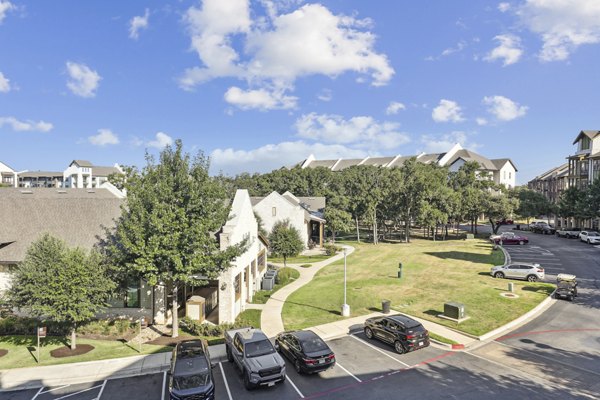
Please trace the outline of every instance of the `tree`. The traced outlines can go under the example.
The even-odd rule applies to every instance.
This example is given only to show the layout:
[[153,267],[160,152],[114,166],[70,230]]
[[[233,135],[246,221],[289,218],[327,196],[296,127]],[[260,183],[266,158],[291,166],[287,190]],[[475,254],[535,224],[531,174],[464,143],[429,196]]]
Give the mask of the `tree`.
[[71,350],[76,349],[76,329],[78,324],[90,320],[104,307],[108,306],[107,301],[115,285],[111,279],[99,253],[92,251],[88,253],[81,249],[69,249],[63,241],[45,233],[41,238],[30,245],[24,260],[15,271],[9,291],[9,297],[11,304],[20,309],[24,309],[34,317],[46,317],[57,322],[69,324],[71,331]]
[[505,193],[500,190],[498,191],[485,191],[483,199],[484,211],[491,225],[494,234],[496,234],[500,225],[496,224],[496,221],[504,219],[510,216],[517,206],[518,200],[510,197]]
[[324,217],[327,222],[327,227],[331,230],[332,236],[332,242],[335,244],[336,232],[343,231],[349,231],[352,227],[352,215],[344,210],[333,205],[329,205],[325,208]]
[[575,225],[579,228],[581,219],[585,219],[587,216],[586,210],[588,206],[586,192],[579,189],[579,188],[572,186],[561,193],[557,206],[557,211],[560,216],[564,218],[571,218],[575,219]]
[[287,219],[285,220],[276,222],[273,227],[269,239],[270,247],[272,252],[283,257],[284,259],[284,266],[286,266],[287,257],[297,256],[304,248],[304,244],[297,229],[290,225],[290,221]]
[[517,191],[517,197],[519,201],[519,206],[516,210],[516,213],[520,216],[526,219],[528,224],[530,218],[534,218],[540,215],[549,215],[553,210],[553,206],[549,200],[542,194],[538,192],[525,188],[524,188]]
[[147,165],[142,171],[132,170],[126,180],[127,198],[115,228],[103,244],[104,250],[113,264],[118,266],[123,275],[139,274],[151,285],[165,284],[172,300],[172,337],[178,337],[178,289],[191,281],[198,287],[207,283],[206,279],[217,279],[221,272],[229,268],[231,260],[243,253],[247,242],[230,246],[222,251],[215,234],[227,220],[229,204],[225,188],[208,175],[209,162],[200,151],[194,159],[182,151],[182,142],[178,139],[173,147],[168,146],[160,153],[158,165],[152,157],[146,154]]

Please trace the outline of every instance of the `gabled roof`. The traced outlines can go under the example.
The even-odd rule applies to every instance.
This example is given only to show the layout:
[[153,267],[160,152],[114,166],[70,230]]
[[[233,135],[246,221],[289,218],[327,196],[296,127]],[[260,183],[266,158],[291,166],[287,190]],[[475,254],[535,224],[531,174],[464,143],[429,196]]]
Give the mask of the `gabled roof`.
[[368,158],[360,165],[366,165],[379,166],[384,167],[395,159],[395,157],[376,157],[372,158]]
[[503,158],[501,159],[494,159],[490,160],[496,167],[499,171],[507,162],[511,163],[516,172],[517,171],[519,170],[517,168],[513,161],[509,158]]
[[120,215],[120,207],[123,201],[105,189],[59,189],[35,188],[29,189],[8,188],[0,190],[0,220],[2,224],[0,231],[0,243],[13,242],[0,248],[0,264],[22,262],[30,244],[46,232],[66,241],[69,246],[91,249],[104,234],[104,227],[112,227],[115,221]]
[[496,165],[490,160],[478,154],[468,150],[463,149],[458,151],[457,151],[455,155],[448,161],[446,165],[450,165],[454,164],[457,160],[461,159],[467,162],[471,161],[479,164],[482,169],[489,170],[497,170]]
[[576,144],[583,136],[587,136],[588,138],[593,139],[597,137],[600,133],[600,131],[596,130],[582,130],[577,136],[574,141],[573,144]]
[[107,177],[112,174],[120,174],[121,172],[118,168],[114,167],[96,166],[92,166],[93,170],[92,171],[94,176]]
[[419,155],[418,154],[417,159],[418,161],[423,163],[428,164],[432,162],[436,162],[436,163],[442,158],[445,153],[426,154],[424,153]]
[[75,164],[76,164],[80,167],[93,167],[92,163],[90,161],[84,160],[73,160],[70,165]]
[[332,170],[335,171],[339,171],[348,168],[352,166],[359,165],[365,159],[341,159],[343,160],[339,160],[339,161]]

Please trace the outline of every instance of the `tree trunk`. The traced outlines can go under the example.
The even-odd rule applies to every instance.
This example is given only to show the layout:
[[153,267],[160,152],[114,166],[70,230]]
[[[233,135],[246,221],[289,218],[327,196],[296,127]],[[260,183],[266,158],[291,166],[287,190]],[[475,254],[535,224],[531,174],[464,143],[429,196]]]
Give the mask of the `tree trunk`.
[[336,234],[334,229],[332,229],[332,243],[335,244],[335,240]]
[[377,221],[375,212],[374,211],[373,218],[373,242],[374,244],[378,244],[378,236]]
[[405,220],[405,242],[408,243],[410,242],[410,207],[407,211],[406,217]]
[[178,336],[178,287],[175,283],[173,287],[172,310],[172,338],[177,338]]
[[284,267],[286,267],[286,263],[287,257],[284,253],[283,257],[284,259]]
[[70,347],[72,351],[76,350],[76,324],[73,324],[73,326],[71,332],[71,336]]
[[360,238],[359,225],[358,216],[355,217],[356,226],[357,238],[357,242],[360,242]]

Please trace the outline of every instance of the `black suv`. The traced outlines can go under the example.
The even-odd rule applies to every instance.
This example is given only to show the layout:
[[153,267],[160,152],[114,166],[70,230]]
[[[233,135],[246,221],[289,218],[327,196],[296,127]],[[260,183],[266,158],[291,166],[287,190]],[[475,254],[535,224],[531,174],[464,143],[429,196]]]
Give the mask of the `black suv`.
[[393,345],[396,352],[401,354],[429,346],[429,332],[418,322],[409,317],[402,315],[393,315],[391,316],[370,318],[365,321],[364,330],[366,336],[370,339],[374,338]]
[[215,396],[215,388],[210,357],[206,344],[200,340],[188,340],[180,343],[174,348],[171,362],[169,386],[170,400],[214,400]]

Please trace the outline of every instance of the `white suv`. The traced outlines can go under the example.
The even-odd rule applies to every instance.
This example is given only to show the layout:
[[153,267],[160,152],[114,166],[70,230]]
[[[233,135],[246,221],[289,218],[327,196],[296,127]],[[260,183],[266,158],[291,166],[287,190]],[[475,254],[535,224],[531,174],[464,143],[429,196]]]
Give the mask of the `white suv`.
[[544,269],[539,264],[519,263],[492,267],[490,273],[493,277],[498,278],[524,279],[530,282],[534,282],[544,279],[545,275]]
[[582,231],[579,236],[581,241],[590,244],[600,244],[600,233],[599,233],[595,231]]

